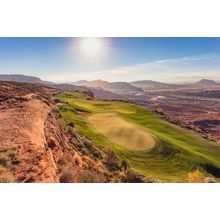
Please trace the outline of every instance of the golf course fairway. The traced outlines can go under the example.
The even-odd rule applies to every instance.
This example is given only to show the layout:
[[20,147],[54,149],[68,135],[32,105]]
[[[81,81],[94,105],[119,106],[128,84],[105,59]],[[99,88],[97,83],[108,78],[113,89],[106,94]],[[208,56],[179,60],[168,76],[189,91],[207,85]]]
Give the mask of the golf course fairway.
[[120,159],[126,160],[133,169],[146,176],[150,176],[159,181],[166,182],[186,182],[189,172],[198,169],[207,176],[214,177],[218,182],[220,179],[220,145],[214,142],[209,141],[189,130],[184,129],[168,122],[146,108],[134,104],[117,101],[101,101],[89,98],[85,95],[81,93],[68,91],[64,91],[57,96],[62,104],[59,107],[59,111],[62,117],[67,123],[73,123],[77,131],[95,144],[101,151],[104,149],[111,149],[117,154]]

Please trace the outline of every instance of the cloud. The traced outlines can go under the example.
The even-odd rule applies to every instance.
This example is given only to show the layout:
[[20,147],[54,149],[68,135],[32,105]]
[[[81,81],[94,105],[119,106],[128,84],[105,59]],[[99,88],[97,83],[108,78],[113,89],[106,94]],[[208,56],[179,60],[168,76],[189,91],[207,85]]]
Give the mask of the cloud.
[[204,61],[210,60],[208,61],[212,61],[216,60],[216,57],[219,61],[220,57],[220,54],[212,53],[208,53],[210,54],[207,54],[191,56],[180,57],[171,59],[167,59],[159,60],[155,61],[155,63],[159,63],[172,64],[184,64],[196,62],[206,60]]
[[108,70],[98,71],[91,73],[91,75],[101,77],[104,79],[107,79],[111,81],[123,80],[128,81],[139,79],[147,79],[164,80],[170,77],[177,77],[183,74],[188,75],[192,75],[196,73],[207,75],[211,73],[215,74],[217,70],[219,74],[220,66],[220,54],[216,53],[211,53],[207,54],[204,54],[193,56],[173,58],[174,59],[168,59],[156,60],[151,62],[147,62],[138,64],[119,67]]
[[203,54],[192,56],[179,57],[170,59],[164,59],[132,65],[123,66],[111,69],[87,72],[76,72],[60,73],[56,73],[55,76],[51,75],[50,80],[58,82],[64,82],[81,80],[83,79],[88,80],[92,80],[99,79],[111,81],[129,81],[147,79],[162,81],[169,81],[170,78],[186,76],[193,76],[198,75],[204,77],[210,77],[210,75],[215,76],[219,75],[220,71],[220,53],[210,53],[208,54]]

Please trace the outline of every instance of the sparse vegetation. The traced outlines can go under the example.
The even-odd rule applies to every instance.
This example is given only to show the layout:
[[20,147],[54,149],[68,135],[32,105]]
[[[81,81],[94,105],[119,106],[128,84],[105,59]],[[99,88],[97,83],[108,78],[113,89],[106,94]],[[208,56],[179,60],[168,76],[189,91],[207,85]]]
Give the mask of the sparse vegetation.
[[59,181],[61,182],[59,183],[70,183],[77,182],[76,175],[77,177],[77,171],[69,168],[64,168],[66,169],[63,169],[60,175]]
[[74,128],[74,123],[73,122],[69,122],[68,125],[73,128]]
[[1,153],[0,156],[0,165],[5,166],[7,165],[8,157],[8,155],[6,154]]
[[13,183],[15,181],[13,176],[11,172],[6,168],[2,166],[0,166],[0,183]]
[[90,153],[96,158],[102,159],[102,156],[98,149],[96,148],[92,142],[87,139],[83,137],[82,139],[83,139],[82,141],[85,147],[89,152]]
[[138,173],[131,169],[127,169],[127,171],[126,171],[124,176],[122,178],[122,182],[127,183],[144,183],[144,181],[145,183],[144,176]]
[[79,182],[82,183],[101,183],[105,182],[105,180],[104,176],[100,174],[96,174],[88,170],[83,170],[79,172]]
[[114,171],[119,169],[119,159],[115,153],[111,150],[108,150],[105,156],[104,161],[104,162],[108,168],[110,170]]
[[74,132],[72,127],[68,126],[67,125],[66,130],[69,135],[74,135]]
[[124,170],[125,172],[129,166],[128,162],[126,160],[122,160],[121,163],[120,168]]
[[96,173],[92,172],[89,170],[79,170],[75,167],[71,166],[67,166],[61,171],[59,181],[62,183],[71,183],[75,182],[84,183],[101,183],[105,182],[105,177],[101,174]]
[[2,166],[6,167],[10,165],[10,164],[14,164],[14,163],[16,160],[16,156],[18,152],[19,147],[10,147],[12,148],[5,149],[1,149],[0,152],[0,166]]
[[76,157],[74,157],[74,154],[64,154],[59,160],[57,164],[58,165],[58,169],[60,173],[64,170],[65,170],[65,168],[71,167],[75,167],[73,166],[78,165],[78,160],[76,163]]

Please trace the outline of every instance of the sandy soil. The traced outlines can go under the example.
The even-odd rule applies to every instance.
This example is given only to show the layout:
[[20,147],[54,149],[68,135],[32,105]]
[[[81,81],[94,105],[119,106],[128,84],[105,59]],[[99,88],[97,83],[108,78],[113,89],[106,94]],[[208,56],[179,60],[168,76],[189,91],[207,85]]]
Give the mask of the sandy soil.
[[50,150],[45,148],[46,142],[44,132],[44,124],[48,114],[50,111],[50,107],[44,102],[36,98],[34,94],[27,94],[29,95],[22,97],[28,100],[4,109],[0,109],[0,149],[18,148],[19,150],[18,160],[19,166],[15,166],[15,173],[17,181],[22,182],[58,182],[57,177],[55,171],[54,162]]

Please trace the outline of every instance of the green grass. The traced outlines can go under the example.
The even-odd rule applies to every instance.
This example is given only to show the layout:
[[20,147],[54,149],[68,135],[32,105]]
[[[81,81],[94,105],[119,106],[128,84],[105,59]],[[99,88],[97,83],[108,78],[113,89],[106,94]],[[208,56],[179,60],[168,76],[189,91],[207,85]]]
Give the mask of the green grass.
[[[161,181],[170,182],[185,182],[188,174],[191,170],[199,169],[207,175],[213,175],[219,179],[220,175],[220,145],[209,141],[192,132],[179,127],[163,120],[150,111],[142,107],[129,103],[114,101],[103,101],[89,100],[82,94],[75,92],[65,91],[56,98],[67,103],[62,105],[60,112],[64,119],[68,122],[73,122],[80,133],[85,136],[98,146],[101,149],[106,148],[110,148],[116,152],[121,159],[125,159],[135,169],[141,173],[146,175],[150,175]],[[96,128],[88,119],[92,115],[97,114],[98,113],[116,113],[124,120],[150,133],[156,142],[156,144],[154,148],[146,150],[138,150],[134,151],[113,142],[108,138],[101,134]],[[86,113],[81,113],[80,111],[84,111]]]

